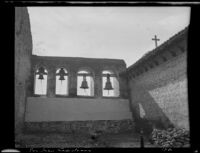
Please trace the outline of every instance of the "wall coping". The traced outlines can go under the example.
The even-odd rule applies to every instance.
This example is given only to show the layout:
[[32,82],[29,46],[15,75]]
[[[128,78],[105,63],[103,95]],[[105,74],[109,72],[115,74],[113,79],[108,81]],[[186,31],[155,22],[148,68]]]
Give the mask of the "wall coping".
[[65,57],[59,56],[61,57],[57,56],[42,56],[34,55],[33,53],[32,58],[35,59],[50,60],[60,60],[77,61],[75,60],[83,62],[84,61],[89,62],[89,61],[93,62],[91,61],[102,62],[117,63],[121,64],[126,65],[125,61],[122,59],[117,59],[101,58],[94,58],[78,57]]
[[182,40],[183,38],[187,36],[188,30],[188,26],[186,27],[182,30],[180,31],[176,34],[171,37],[166,41],[162,44],[156,48],[150,51],[143,55],[143,57],[142,57],[137,61],[133,64],[127,68],[127,72],[132,71],[132,70],[146,62],[148,60],[152,58],[152,56],[154,56],[158,55],[164,51],[162,50],[165,50],[170,47],[178,41]]

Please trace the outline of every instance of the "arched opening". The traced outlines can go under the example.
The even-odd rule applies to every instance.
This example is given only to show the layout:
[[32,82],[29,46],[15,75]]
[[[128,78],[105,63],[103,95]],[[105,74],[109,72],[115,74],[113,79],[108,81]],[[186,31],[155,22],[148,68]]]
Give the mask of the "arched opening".
[[61,68],[57,70],[56,73],[56,88],[55,92],[57,92],[54,94],[59,95],[68,95],[68,74],[66,69],[62,68]]
[[120,94],[119,89],[119,84],[118,80],[116,76],[117,75],[112,72],[113,71],[108,71],[106,70],[102,72],[102,92],[104,97],[119,97]]
[[46,95],[47,93],[47,74],[48,74],[46,69],[43,67],[41,67],[37,69],[35,73],[35,79],[34,79],[35,81],[34,94],[39,95]]
[[94,81],[92,75],[89,71],[79,71],[77,74],[77,95],[80,96],[94,96]]

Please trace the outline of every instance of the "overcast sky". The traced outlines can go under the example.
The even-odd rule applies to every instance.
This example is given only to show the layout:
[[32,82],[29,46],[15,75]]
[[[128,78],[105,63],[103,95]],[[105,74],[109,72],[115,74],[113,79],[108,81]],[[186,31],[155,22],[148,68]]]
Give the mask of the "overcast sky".
[[151,40],[156,34],[160,40],[157,45],[160,45],[172,36],[189,25],[190,15],[190,7],[28,7],[30,17],[33,42],[33,54],[43,56],[56,56],[79,57],[102,58],[109,58],[124,59],[128,67],[133,64],[147,52],[153,50],[155,47],[155,42]]

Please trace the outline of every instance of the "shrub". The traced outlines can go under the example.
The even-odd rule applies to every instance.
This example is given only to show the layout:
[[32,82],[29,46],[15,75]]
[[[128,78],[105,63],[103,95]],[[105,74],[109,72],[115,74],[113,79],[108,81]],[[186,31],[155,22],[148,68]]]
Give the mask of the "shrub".
[[165,130],[154,129],[152,133],[152,139],[155,144],[162,147],[166,148],[183,147],[189,147],[190,141],[189,131],[186,130],[182,128],[167,128],[169,129]]

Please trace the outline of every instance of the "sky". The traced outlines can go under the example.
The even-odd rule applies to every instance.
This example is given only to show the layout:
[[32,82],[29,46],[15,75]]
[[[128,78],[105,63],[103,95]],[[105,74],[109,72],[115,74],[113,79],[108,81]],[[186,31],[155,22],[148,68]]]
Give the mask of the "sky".
[[146,53],[154,49],[155,49],[155,43],[152,39],[156,34],[159,39],[158,46],[159,46],[175,34],[189,25],[190,19],[190,7],[28,7],[28,11],[30,16],[31,28],[33,43],[33,54],[41,56],[54,56],[77,57],[122,59],[126,62],[127,67],[133,64],[138,60]]

